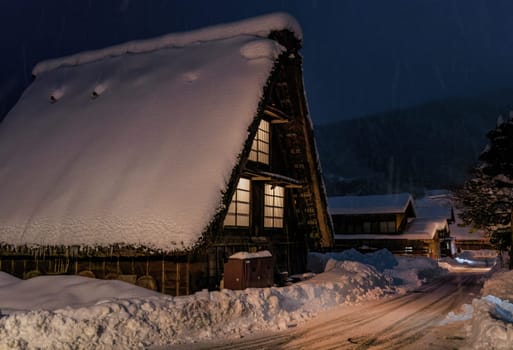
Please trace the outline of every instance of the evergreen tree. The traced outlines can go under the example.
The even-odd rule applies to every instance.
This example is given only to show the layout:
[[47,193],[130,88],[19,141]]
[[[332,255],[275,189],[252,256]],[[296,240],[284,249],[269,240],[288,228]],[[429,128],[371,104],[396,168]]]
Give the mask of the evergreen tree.
[[473,170],[471,176],[456,194],[458,202],[463,208],[460,216],[465,224],[469,224],[476,228],[485,229],[490,235],[490,241],[496,248],[501,250],[508,249],[510,253],[510,268],[513,267],[512,237],[513,233],[513,125],[513,113],[510,112],[509,118],[505,121],[503,117],[499,116],[496,128],[487,134],[489,143],[479,157],[479,163]]

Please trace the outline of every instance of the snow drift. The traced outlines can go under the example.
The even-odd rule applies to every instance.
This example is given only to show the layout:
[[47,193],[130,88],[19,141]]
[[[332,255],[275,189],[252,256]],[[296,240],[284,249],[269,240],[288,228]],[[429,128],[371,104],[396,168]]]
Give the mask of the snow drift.
[[489,349],[504,350],[512,348],[513,340],[513,271],[501,271],[495,273],[492,277],[485,282],[482,292],[483,297],[475,299],[472,304],[472,308],[469,313],[471,316],[471,326],[468,331],[472,349],[485,350]]
[[[398,292],[393,279],[380,273],[376,268],[358,261],[338,261],[328,258],[325,271],[306,281],[282,288],[248,289],[241,291],[224,290],[211,292],[203,291],[190,296],[176,297],[162,295],[119,281],[102,281],[75,276],[42,276],[23,281],[4,273],[0,274],[0,348],[18,349],[59,348],[107,349],[146,348],[150,346],[204,341],[218,337],[237,337],[261,330],[279,330],[294,326],[312,317],[320,312],[342,304],[349,304],[386,297]],[[390,253],[382,252],[377,255]]]

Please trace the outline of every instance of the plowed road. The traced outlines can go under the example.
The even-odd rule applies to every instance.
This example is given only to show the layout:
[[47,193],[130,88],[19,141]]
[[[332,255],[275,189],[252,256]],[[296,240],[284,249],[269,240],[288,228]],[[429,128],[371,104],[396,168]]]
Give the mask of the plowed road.
[[404,295],[390,299],[370,302],[354,306],[343,306],[322,314],[312,320],[292,329],[280,332],[260,334],[240,339],[179,346],[175,349],[229,349],[233,350],[244,349],[382,349],[458,349],[465,344],[465,331],[459,322],[443,326],[439,324],[450,311],[457,311],[462,304],[471,303],[473,298],[479,295],[484,278],[483,273],[451,273]]

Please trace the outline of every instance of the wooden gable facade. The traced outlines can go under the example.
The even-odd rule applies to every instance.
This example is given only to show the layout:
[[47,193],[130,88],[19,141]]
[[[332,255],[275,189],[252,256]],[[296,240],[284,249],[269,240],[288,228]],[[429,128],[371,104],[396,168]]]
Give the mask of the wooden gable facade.
[[263,94],[251,124],[247,130],[247,137],[225,190],[220,196],[221,208],[215,212],[196,244],[171,251],[165,251],[148,247],[121,244],[87,246],[70,244],[64,245],[34,245],[3,242],[0,248],[0,270],[26,279],[41,274],[76,274],[104,279],[118,279],[174,295],[189,294],[204,288],[219,288],[223,273],[223,266],[229,256],[236,252],[268,250],[273,256],[276,274],[281,272],[296,273],[304,271],[307,250],[332,247],[332,231],[323,181],[316,149],[312,124],[309,118],[304,91],[300,54],[301,40],[290,30],[272,30],[269,37],[285,48],[278,58],[263,90]]
[[412,198],[408,195],[400,194],[401,195],[356,197],[351,196],[345,197],[331,197],[330,203],[331,215],[336,233],[351,234],[398,234],[403,233],[409,221],[416,216]]

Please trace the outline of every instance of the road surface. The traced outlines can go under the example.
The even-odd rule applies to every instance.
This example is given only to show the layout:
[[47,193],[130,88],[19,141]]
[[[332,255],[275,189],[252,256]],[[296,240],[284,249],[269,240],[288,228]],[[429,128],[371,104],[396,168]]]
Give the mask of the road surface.
[[460,322],[441,326],[440,323],[450,311],[456,311],[465,303],[470,304],[473,298],[478,296],[484,280],[484,273],[451,273],[404,295],[385,300],[375,301],[353,306],[341,306],[323,314],[293,329],[281,332],[262,334],[235,340],[227,340],[205,344],[195,344],[179,347],[181,349],[228,349],[232,350],[245,349],[281,349],[285,350],[302,349],[416,349],[457,349],[465,345],[465,330]]

